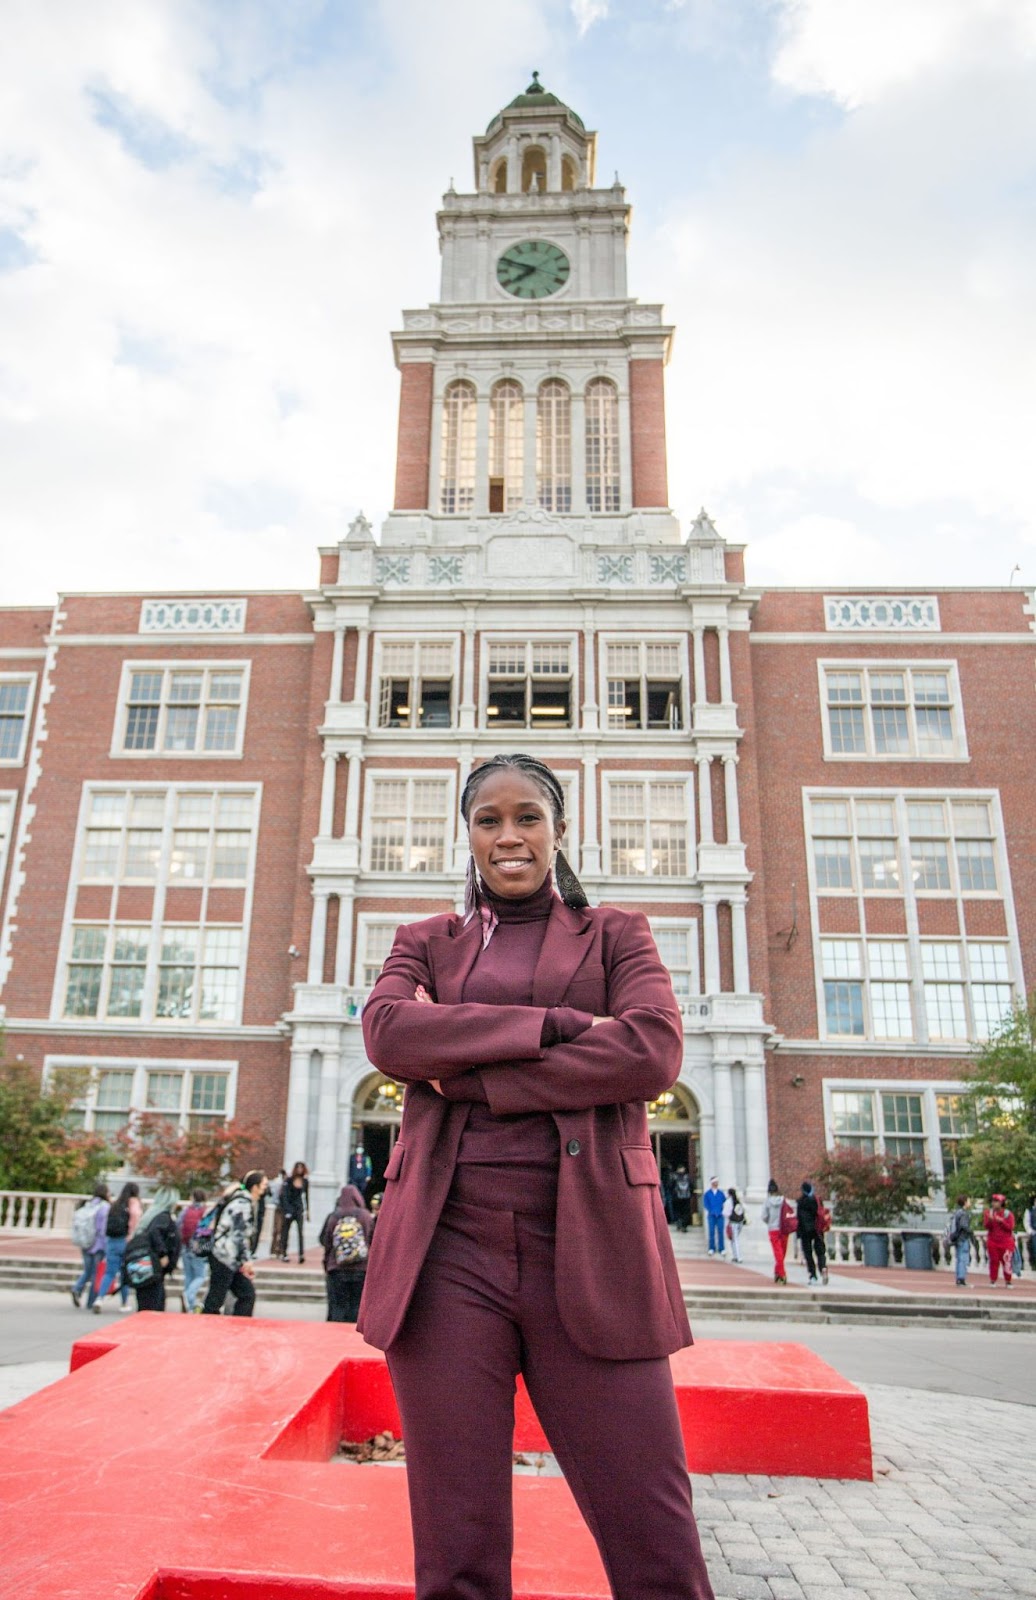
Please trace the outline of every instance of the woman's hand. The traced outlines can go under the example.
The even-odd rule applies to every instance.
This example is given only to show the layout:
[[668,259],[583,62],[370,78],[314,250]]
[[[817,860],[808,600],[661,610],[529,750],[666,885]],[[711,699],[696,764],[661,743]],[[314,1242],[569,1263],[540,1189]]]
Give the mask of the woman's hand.
[[613,1020],[611,1017],[605,1016],[594,1016],[591,1023],[591,1027],[595,1027],[603,1023]]

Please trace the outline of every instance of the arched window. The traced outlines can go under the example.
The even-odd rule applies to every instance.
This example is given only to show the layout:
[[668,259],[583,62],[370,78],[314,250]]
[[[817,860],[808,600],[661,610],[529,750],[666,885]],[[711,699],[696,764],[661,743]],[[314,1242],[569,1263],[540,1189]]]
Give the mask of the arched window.
[[490,191],[497,194],[507,193],[507,157],[501,157],[492,169],[490,184]]
[[489,513],[498,513],[520,509],[523,495],[524,429],[524,397],[520,385],[513,380],[502,380],[494,386],[491,395],[489,425]]
[[547,185],[547,168],[545,151],[540,146],[530,146],[524,153],[522,163],[522,178],[521,183],[522,191],[526,193],[534,191],[545,192]]
[[563,191],[570,192],[575,190],[577,179],[577,170],[576,163],[570,155],[563,155],[561,163],[561,186]]
[[617,512],[620,508],[620,491],[618,401],[616,386],[608,378],[593,379],[587,386],[585,398],[586,460],[586,483],[587,507],[590,512]]
[[571,510],[571,418],[570,393],[567,384],[551,378],[540,385],[537,398],[537,493],[540,506],[547,511],[566,513]]
[[440,510],[444,514],[472,512],[474,504],[476,434],[476,394],[474,385],[465,380],[457,380],[446,388],[443,403]]

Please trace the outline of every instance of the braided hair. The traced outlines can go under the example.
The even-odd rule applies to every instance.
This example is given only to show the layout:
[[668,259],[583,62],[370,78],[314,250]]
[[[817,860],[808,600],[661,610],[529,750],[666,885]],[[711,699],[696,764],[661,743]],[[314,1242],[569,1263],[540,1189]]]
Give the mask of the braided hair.
[[[565,822],[564,795],[560,782],[554,772],[542,762],[523,752],[497,754],[472,769],[465,783],[460,804],[462,818],[467,824],[472,805],[478,790],[487,778],[499,771],[514,770],[526,777],[540,789],[550,804],[555,825]],[[589,903],[585,892],[564,853],[558,848],[556,859],[555,874],[558,891],[564,903],[573,909],[585,909]],[[473,855],[468,863],[465,902],[469,912],[476,908],[482,896]]]

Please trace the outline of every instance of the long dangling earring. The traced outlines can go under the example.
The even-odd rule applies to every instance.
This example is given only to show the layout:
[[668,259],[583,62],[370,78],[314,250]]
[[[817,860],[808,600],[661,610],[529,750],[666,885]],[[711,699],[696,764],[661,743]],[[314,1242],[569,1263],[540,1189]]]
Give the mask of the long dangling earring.
[[473,855],[469,855],[466,873],[464,902],[465,922],[478,910],[481,902],[481,897],[476,868]]
[[558,891],[564,903],[572,909],[588,909],[589,902],[585,892],[575,873],[563,852],[558,848],[555,864],[555,875]]

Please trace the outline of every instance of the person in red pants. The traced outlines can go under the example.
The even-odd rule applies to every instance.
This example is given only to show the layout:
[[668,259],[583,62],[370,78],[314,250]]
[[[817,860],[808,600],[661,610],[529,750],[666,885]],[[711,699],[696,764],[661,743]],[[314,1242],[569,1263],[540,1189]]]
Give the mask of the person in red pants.
[[415,1552],[416,1600],[509,1600],[511,1592],[513,1433],[516,1378],[521,1373],[547,1438],[600,1551],[615,1600],[715,1600],[700,1547],[668,1356],[691,1339],[660,1194],[645,1105],[677,1080],[682,1056],[682,1022],[670,982],[642,913],[590,907],[559,846],[565,828],[563,791],[553,771],[529,755],[494,757],[472,770],[460,801],[471,847],[466,916],[442,915],[402,926],[362,1015],[370,1063],[407,1083],[402,1126],[384,1175],[384,1199],[371,1248],[357,1328],[369,1343],[384,1349],[403,1425]]
[[767,1198],[763,1205],[761,1219],[767,1229],[774,1260],[774,1281],[778,1286],[787,1284],[785,1261],[788,1234],[784,1231],[784,1221],[787,1203],[775,1179],[771,1179],[768,1184]]
[[1006,1196],[995,1193],[991,1198],[991,1208],[984,1211],[983,1224],[987,1232],[987,1246],[991,1287],[996,1284],[998,1272],[1002,1266],[1005,1287],[1010,1287],[1012,1282],[1012,1262],[1015,1246],[1015,1219],[1013,1213],[1006,1208]]

